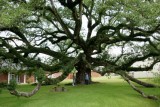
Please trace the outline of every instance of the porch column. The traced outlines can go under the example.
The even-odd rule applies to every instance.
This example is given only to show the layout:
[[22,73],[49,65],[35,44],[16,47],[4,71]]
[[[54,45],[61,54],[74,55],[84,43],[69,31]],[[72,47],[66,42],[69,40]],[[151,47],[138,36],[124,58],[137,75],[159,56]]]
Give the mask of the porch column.
[[24,82],[26,85],[26,72],[24,75]]
[[9,84],[11,79],[10,78],[10,72],[8,72],[8,84]]

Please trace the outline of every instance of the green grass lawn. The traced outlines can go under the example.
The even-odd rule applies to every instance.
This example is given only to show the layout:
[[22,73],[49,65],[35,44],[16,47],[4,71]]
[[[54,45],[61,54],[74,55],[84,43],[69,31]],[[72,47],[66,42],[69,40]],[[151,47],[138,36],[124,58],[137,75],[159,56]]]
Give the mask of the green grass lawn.
[[[0,107],[160,107],[160,105],[159,101],[155,101],[143,98],[129,86],[126,82],[121,79],[110,79],[106,78],[102,77],[104,78],[95,79],[95,81],[101,82],[90,85],[70,86],[64,86],[67,88],[67,92],[53,92],[51,91],[54,86],[43,86],[37,94],[30,98],[18,98],[9,94],[7,90],[2,90],[1,94],[0,95]],[[156,88],[149,88],[149,89],[139,86],[137,86],[146,92],[151,94],[160,95],[160,89]],[[18,89],[24,91],[28,91],[34,88],[34,86],[26,85],[25,85],[18,86]],[[63,85],[66,81],[61,84]],[[70,82],[71,81],[67,81],[68,82]]]

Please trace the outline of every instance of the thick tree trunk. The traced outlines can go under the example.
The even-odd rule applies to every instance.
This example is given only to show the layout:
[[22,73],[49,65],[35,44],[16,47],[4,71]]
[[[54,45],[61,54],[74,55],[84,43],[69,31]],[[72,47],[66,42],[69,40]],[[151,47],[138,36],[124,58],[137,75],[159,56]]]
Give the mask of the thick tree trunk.
[[85,84],[85,76],[86,74],[84,73],[87,73],[89,77],[89,83],[91,83],[91,69],[87,68],[85,64],[81,61],[79,62],[75,65],[75,67],[78,72],[76,74],[76,78],[75,83],[78,84]]
[[126,73],[123,75],[126,77],[133,82],[134,82],[145,87],[150,87],[148,88],[156,87],[160,87],[160,86],[158,86],[154,84],[144,82],[137,79],[131,76],[130,76]]

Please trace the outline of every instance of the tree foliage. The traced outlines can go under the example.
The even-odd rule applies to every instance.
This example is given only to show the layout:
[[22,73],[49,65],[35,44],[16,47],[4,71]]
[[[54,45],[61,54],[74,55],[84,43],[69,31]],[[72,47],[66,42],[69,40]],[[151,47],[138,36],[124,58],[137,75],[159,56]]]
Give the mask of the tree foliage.
[[[84,62],[87,68],[93,69],[102,67],[103,73],[107,72],[128,71],[142,71],[151,69],[156,63],[160,61],[159,57],[160,47],[159,49],[160,18],[160,1],[158,0],[87,0],[48,0],[50,1],[42,0],[0,0],[0,16],[1,22],[0,29],[1,33],[0,40],[0,45],[5,51],[0,51],[0,56],[4,59],[10,59],[15,60],[15,63],[20,63],[25,65],[28,67],[41,67],[44,71],[56,72],[62,70],[64,75],[66,75],[71,72],[75,64],[80,61]],[[133,66],[133,64],[138,61],[148,61],[149,63],[144,66]]]

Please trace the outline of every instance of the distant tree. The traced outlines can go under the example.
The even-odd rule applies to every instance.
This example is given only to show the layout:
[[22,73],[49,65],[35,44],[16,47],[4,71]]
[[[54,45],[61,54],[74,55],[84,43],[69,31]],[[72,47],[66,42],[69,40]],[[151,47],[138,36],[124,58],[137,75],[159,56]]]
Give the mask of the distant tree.
[[[159,46],[160,20],[159,13],[160,15],[160,1],[154,0],[147,1],[147,0],[139,1],[141,0],[48,0],[50,1],[42,0],[0,0],[0,31],[3,32],[0,37],[1,42],[0,46],[6,50],[6,52],[0,52],[0,55],[7,59],[12,59],[16,63],[22,63],[29,67],[33,67],[37,66],[46,71],[54,72],[63,71],[62,77],[59,81],[63,80],[72,70],[75,66],[77,70],[76,81],[77,84],[84,84],[85,80],[85,72],[88,73],[91,81],[91,70],[101,67],[101,73],[103,74],[109,72],[117,73],[130,80],[133,81],[128,75],[126,72],[133,71],[139,71],[150,70],[159,60],[160,50]],[[151,62],[144,66],[133,66],[133,64],[138,61],[146,61]],[[133,80],[138,83],[136,79]]]

